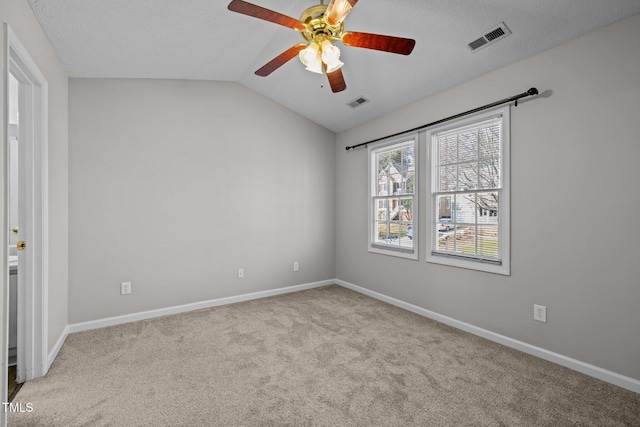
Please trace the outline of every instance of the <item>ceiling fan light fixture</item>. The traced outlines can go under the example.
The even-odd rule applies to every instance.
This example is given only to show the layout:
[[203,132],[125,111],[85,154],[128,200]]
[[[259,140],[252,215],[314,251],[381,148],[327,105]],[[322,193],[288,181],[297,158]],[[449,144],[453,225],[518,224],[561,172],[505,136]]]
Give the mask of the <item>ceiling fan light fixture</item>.
[[311,42],[305,49],[301,50],[299,54],[299,58],[306,68],[306,70],[316,73],[321,74],[323,73],[322,66],[320,48],[315,42]]
[[345,0],[335,0],[330,2],[325,13],[325,17],[330,25],[336,25],[343,21],[347,14],[351,11],[352,7],[353,7],[351,3],[355,3],[356,2]]
[[321,58],[324,63],[327,67],[327,73],[333,72],[341,68],[345,64],[339,60],[340,55],[340,51],[338,47],[334,46],[329,40],[324,40],[322,43],[322,51]]

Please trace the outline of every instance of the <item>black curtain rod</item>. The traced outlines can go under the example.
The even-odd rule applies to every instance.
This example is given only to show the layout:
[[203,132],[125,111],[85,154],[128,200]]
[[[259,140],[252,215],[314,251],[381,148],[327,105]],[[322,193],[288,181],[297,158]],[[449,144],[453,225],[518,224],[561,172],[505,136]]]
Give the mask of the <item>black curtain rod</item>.
[[515,107],[519,99],[538,94],[538,90],[536,88],[532,88],[525,92],[499,101],[498,101],[461,113],[436,121],[415,128],[376,139],[355,145],[344,147],[347,151],[351,149],[363,146],[389,138],[420,130],[442,123],[490,108],[503,104],[515,101]]

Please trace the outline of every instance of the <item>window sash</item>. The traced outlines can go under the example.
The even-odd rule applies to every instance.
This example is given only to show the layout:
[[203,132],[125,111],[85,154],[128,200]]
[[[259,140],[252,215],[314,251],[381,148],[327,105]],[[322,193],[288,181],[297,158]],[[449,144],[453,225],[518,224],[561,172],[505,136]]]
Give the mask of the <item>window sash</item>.
[[[397,250],[397,251],[413,253],[414,249],[413,239],[407,238],[407,231],[409,226],[413,227],[413,208],[415,204],[415,195],[398,195],[394,196],[374,196],[372,208],[374,213],[376,213],[373,226],[372,246],[382,249]],[[385,208],[380,208],[380,202],[385,202]],[[411,246],[407,245],[407,240],[411,240]],[[383,209],[385,214],[379,215]],[[411,209],[405,209],[408,204]]]
[[[453,231],[449,233],[442,233],[438,226],[440,222],[439,209],[439,194],[434,194],[433,199],[435,219],[432,236],[432,254],[445,255],[485,261],[502,264],[502,245],[500,239],[501,230],[499,213],[501,209],[502,191],[490,191],[498,194],[497,214],[493,215],[491,210],[485,209],[487,215],[483,215],[477,201],[472,202],[475,206],[472,220],[466,220],[452,210],[450,219]],[[471,192],[447,193],[454,196],[471,194],[478,195],[486,193],[486,190]],[[452,205],[458,205],[461,203],[452,201]],[[491,254],[495,251],[495,255]]]

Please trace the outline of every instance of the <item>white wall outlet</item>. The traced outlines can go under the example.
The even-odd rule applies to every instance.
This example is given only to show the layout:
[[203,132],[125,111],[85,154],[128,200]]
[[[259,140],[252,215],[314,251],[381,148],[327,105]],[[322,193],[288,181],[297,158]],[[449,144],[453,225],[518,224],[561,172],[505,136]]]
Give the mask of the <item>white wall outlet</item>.
[[237,277],[240,279],[244,278],[244,268],[238,268],[237,271]]
[[299,261],[298,263],[297,261],[293,263],[293,271],[295,272],[299,271]]
[[132,290],[132,286],[131,282],[121,282],[120,287],[121,285],[121,295],[124,295],[131,294]]
[[534,305],[534,320],[547,323],[546,309],[546,306],[536,305]]

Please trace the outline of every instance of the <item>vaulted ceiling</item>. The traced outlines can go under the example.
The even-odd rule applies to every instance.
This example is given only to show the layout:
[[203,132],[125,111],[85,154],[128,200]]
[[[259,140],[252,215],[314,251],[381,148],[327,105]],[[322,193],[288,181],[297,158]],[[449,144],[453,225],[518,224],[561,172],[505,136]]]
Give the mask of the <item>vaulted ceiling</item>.
[[[346,30],[383,34],[416,39],[415,50],[408,56],[345,46],[339,43],[347,90],[332,94],[325,76],[311,73],[295,58],[267,77],[255,76],[254,71],[293,45],[304,41],[299,33],[288,28],[229,11],[226,7],[230,0],[28,0],[70,77],[85,78],[139,78],[235,81],[335,132],[339,132],[373,119],[418,99],[431,95],[640,12],[640,0],[498,0],[482,1],[460,0],[360,0],[346,18]],[[318,2],[314,0],[249,0],[253,3],[298,19],[303,11]],[[467,45],[504,21],[511,34],[488,46],[472,52]],[[370,101],[354,109],[346,104],[361,96]]]

